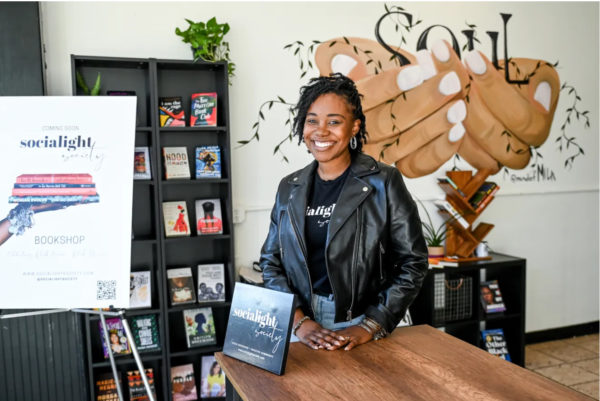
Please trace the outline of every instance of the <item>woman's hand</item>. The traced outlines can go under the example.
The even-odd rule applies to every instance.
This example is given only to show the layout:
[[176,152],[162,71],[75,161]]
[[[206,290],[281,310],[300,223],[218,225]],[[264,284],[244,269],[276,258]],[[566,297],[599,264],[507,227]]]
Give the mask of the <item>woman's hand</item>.
[[336,331],[335,334],[338,336],[343,336],[345,339],[344,343],[347,345],[343,348],[346,352],[357,346],[368,342],[372,340],[372,334],[366,330],[359,326],[355,325],[356,326],[351,326],[341,330]]
[[343,334],[340,334],[324,328],[316,322],[312,320],[307,320],[296,330],[296,335],[300,340],[303,343],[314,349],[320,349],[335,350],[346,344],[348,341]]

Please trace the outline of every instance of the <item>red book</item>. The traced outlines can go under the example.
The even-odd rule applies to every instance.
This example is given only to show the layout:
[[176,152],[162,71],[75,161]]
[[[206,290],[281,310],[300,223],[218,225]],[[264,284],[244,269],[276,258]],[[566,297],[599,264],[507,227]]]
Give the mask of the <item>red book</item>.
[[15,183],[60,183],[83,184],[89,184],[93,183],[92,176],[89,174],[23,174],[18,176]]
[[97,193],[95,188],[15,188],[11,191],[13,196],[46,196],[61,195],[65,196],[72,195],[96,195]]
[[491,202],[491,201],[494,197],[495,194],[499,189],[501,187],[497,186],[492,190],[492,192],[487,195],[481,202],[477,209],[476,208],[476,213],[478,213],[485,208],[487,204]]

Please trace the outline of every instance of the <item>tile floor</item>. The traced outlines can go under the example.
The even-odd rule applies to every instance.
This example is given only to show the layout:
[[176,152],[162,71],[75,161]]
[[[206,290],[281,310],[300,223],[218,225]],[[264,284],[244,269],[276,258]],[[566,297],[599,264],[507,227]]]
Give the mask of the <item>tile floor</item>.
[[587,395],[599,401],[599,338],[598,334],[584,336],[527,345],[525,350],[526,368]]

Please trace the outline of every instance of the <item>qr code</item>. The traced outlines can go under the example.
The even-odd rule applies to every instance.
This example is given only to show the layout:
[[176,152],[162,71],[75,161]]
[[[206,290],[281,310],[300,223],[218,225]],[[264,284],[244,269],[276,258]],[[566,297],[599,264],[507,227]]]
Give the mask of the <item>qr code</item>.
[[116,300],[116,280],[105,280],[107,281],[97,280],[97,300]]

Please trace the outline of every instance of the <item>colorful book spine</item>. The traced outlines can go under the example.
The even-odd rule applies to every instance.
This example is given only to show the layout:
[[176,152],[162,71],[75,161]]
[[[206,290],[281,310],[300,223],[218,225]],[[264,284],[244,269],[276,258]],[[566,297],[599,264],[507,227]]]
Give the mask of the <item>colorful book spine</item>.
[[497,185],[483,200],[479,205],[476,210],[476,213],[478,213],[484,209],[487,205],[489,203],[490,203],[496,193],[501,188]]
[[54,195],[52,196],[9,196],[8,203],[32,203],[36,204],[53,203],[99,203],[99,195],[93,195],[89,196],[85,195],[76,195],[62,196]]
[[96,195],[96,188],[15,188],[11,191],[13,196],[45,196],[62,195],[66,196],[71,195]]
[[447,177],[444,177],[438,178],[438,181],[442,183],[447,183],[451,186],[463,197],[467,196],[465,194],[457,185],[453,180],[446,176]]
[[16,182],[17,184],[28,183],[32,183],[36,184],[43,183],[56,183],[79,184],[93,184],[92,176],[89,174],[24,174],[17,177]]
[[95,184],[77,184],[55,183],[31,183],[29,184],[14,184],[14,188],[95,188]]

